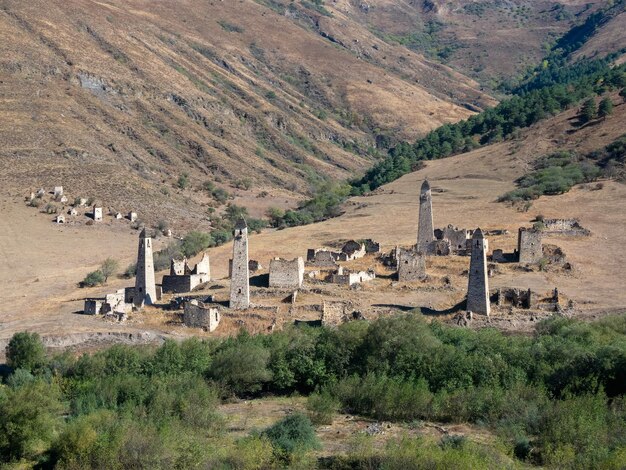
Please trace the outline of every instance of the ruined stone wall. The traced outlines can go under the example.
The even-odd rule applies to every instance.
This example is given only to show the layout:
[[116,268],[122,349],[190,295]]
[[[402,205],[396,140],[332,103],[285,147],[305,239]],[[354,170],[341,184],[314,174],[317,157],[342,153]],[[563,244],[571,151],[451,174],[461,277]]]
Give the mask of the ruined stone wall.
[[342,248],[342,252],[346,257],[345,261],[348,261],[358,259],[364,257],[366,253],[366,249],[364,244],[358,242],[353,240],[346,243]]
[[172,259],[170,267],[170,276],[181,276],[187,274],[189,270],[188,266],[188,262],[186,258],[181,259],[183,260]]
[[348,320],[349,313],[351,312],[351,305],[344,301],[323,301],[321,324],[325,326],[336,326],[341,324]]
[[335,284],[352,286],[352,285],[361,283],[373,280],[376,277],[374,271],[368,271],[350,272],[341,268],[337,273],[332,275],[331,282]]
[[315,267],[336,267],[336,260],[340,253],[335,253],[327,250],[323,250],[309,249],[307,252],[307,265]]
[[435,239],[433,225],[432,200],[431,188],[428,181],[424,181],[420,191],[419,210],[417,245],[417,251],[426,254],[430,254],[431,247],[430,246]]
[[292,260],[288,260],[277,258],[270,261],[269,274],[269,286],[279,288],[298,288],[302,286],[304,275],[304,261],[302,257],[299,257]]
[[550,233],[566,235],[589,235],[590,231],[582,227],[577,219],[544,219],[542,222],[544,226],[544,231]]
[[469,272],[468,275],[467,310],[476,313],[490,315],[490,305],[488,279],[486,253],[488,249],[488,241],[485,239],[481,230],[477,229],[472,238],[472,247]]
[[101,313],[102,306],[104,301],[100,299],[86,299],[84,303],[84,308],[83,313],[89,315],[97,315]]
[[520,227],[518,234],[518,250],[519,262],[523,264],[534,264],[539,262],[543,256],[542,247],[542,231]]
[[235,309],[247,309],[250,305],[249,280],[248,230],[245,221],[241,220],[235,225],[233,244],[233,251],[231,275],[230,304],[230,308]]
[[210,278],[210,260],[208,254],[204,253],[202,257],[191,272],[191,274],[204,275],[208,278]]
[[424,279],[426,276],[425,259],[425,255],[418,253],[413,250],[407,250],[400,248],[398,250],[398,280],[404,282]]
[[203,328],[211,332],[215,331],[219,324],[221,317],[218,308],[208,306],[196,300],[192,300],[185,303],[184,308],[183,321],[186,326],[197,328]]

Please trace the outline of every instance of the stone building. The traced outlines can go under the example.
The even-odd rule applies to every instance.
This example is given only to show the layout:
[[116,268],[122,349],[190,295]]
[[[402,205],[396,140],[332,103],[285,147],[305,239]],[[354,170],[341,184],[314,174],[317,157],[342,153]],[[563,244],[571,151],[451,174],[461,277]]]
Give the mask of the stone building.
[[131,222],[135,222],[137,219],[137,213],[133,212],[129,212],[127,217]]
[[518,262],[524,264],[534,264],[539,262],[543,256],[542,247],[542,232],[539,230],[520,227],[518,234]]
[[304,261],[302,257],[299,257],[292,260],[287,260],[279,258],[275,258],[270,261],[269,272],[269,287],[284,288],[299,288],[302,286],[304,275]]
[[102,221],[103,217],[103,211],[102,207],[99,207],[94,205],[93,207],[93,211],[92,216],[94,221]]
[[499,307],[511,306],[512,307],[524,309],[529,309],[535,306],[536,302],[535,297],[530,289],[525,290],[516,288],[498,288],[496,294],[496,302]]
[[55,219],[55,222],[58,224],[65,224],[65,216],[63,215],[57,215]]
[[212,333],[218,327],[221,317],[218,308],[207,305],[197,300],[190,300],[184,304],[183,322],[187,327],[202,328]]
[[168,293],[183,293],[190,292],[203,283],[209,282],[210,278],[210,262],[208,254],[204,253],[201,259],[192,270],[189,266],[187,258],[181,260],[171,259],[170,274],[163,276],[162,283],[162,291]]
[[417,251],[426,254],[430,254],[431,244],[435,239],[433,225],[432,200],[432,195],[429,182],[425,180],[422,185],[420,195],[418,229],[417,242]]
[[426,277],[425,258],[426,258],[423,254],[413,250],[408,250],[401,248],[397,248],[397,255],[398,280],[402,282],[418,280],[422,280]]
[[376,278],[376,274],[373,270],[353,272],[340,266],[335,274],[333,274],[331,278],[331,282],[335,284],[352,286],[352,285],[370,281]]
[[325,249],[307,249],[307,266],[333,268],[337,266],[336,260],[340,253],[332,252]]
[[55,186],[54,189],[54,198],[57,199],[61,198],[62,197],[64,193],[63,186]]
[[337,260],[344,261],[350,261],[364,257],[366,253],[366,248],[364,243],[360,243],[354,240],[349,240],[342,248],[341,253]]
[[128,304],[126,301],[125,289],[118,289],[115,293],[107,294],[102,298],[89,298],[84,300],[84,314],[92,315],[112,313],[122,314],[127,313],[132,308],[132,304]]
[[435,254],[441,254],[436,252],[438,248],[440,251],[444,250],[449,252],[445,254],[454,254],[463,255],[467,253],[471,244],[471,231],[464,229],[459,229],[451,225],[449,225],[443,229],[436,229],[434,232],[437,241],[446,241],[448,242],[445,249],[438,247],[435,248]]
[[250,307],[249,279],[248,230],[247,224],[244,219],[240,219],[236,224],[234,230],[233,251],[231,277],[230,296],[230,308],[242,310]]
[[488,250],[488,242],[484,237],[482,230],[479,228],[473,233],[471,256],[469,273],[466,311],[488,315],[490,314],[490,302],[486,254]]
[[144,305],[150,305],[158,300],[155,280],[155,276],[153,258],[152,242],[151,238],[146,233],[145,227],[141,232],[139,238],[138,255],[136,269],[136,280],[133,298],[133,302],[138,308]]

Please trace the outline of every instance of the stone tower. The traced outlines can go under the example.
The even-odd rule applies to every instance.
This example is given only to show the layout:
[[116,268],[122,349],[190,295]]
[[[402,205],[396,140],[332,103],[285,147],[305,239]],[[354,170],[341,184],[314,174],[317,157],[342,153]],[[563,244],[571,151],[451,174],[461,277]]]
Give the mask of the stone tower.
[[154,303],[157,299],[153,258],[152,243],[151,237],[147,236],[145,227],[140,234],[136,270],[136,281],[133,302],[138,308],[145,304],[150,305]]
[[532,264],[537,263],[543,258],[542,241],[542,232],[539,230],[520,227],[518,234],[518,262],[524,264]]
[[231,275],[230,308],[240,310],[249,308],[250,304],[249,285],[248,230],[247,225],[244,219],[241,219],[236,223],[234,231],[233,252]]
[[474,233],[471,242],[472,243],[467,298],[467,310],[476,313],[490,315],[490,304],[486,254],[488,248],[488,242],[485,238],[481,229],[479,227]]
[[428,181],[426,179],[421,187],[420,196],[417,244],[416,251],[420,253],[430,254],[432,250],[432,243],[435,239],[433,226],[432,203],[432,198],[431,189]]

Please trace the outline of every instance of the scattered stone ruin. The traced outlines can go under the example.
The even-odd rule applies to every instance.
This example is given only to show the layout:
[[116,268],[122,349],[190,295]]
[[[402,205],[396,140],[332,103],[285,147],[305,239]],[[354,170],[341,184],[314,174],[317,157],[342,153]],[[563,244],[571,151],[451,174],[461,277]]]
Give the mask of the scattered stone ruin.
[[302,286],[304,275],[304,261],[302,257],[299,257],[292,260],[288,260],[279,258],[275,258],[270,261],[269,272],[269,286],[277,288],[299,288]]
[[110,313],[117,314],[127,314],[132,308],[132,304],[126,303],[126,294],[125,289],[118,289],[115,293],[109,294],[102,298],[89,298],[84,300],[84,314],[93,315],[98,315],[100,314],[105,315]]
[[496,302],[499,307],[511,306],[511,307],[523,309],[529,309],[534,307],[535,303],[535,297],[530,289],[525,290],[516,288],[499,288],[496,292]]
[[198,328],[202,328],[212,333],[218,327],[221,317],[218,307],[207,305],[198,300],[191,300],[184,303],[183,323],[189,327]]
[[459,229],[451,225],[449,225],[443,229],[436,229],[434,233],[436,240],[434,243],[434,247],[429,250],[436,255],[445,256],[451,254],[460,255],[464,255],[471,251],[471,240],[472,232],[465,229]]
[[360,243],[354,240],[351,240],[345,243],[337,259],[339,261],[350,261],[364,257],[366,253],[366,247],[364,243]]
[[355,311],[352,303],[348,301],[328,301],[324,300],[322,306],[321,324],[324,326],[336,326],[349,321],[363,319],[361,312]]
[[202,284],[210,281],[210,263],[208,254],[204,253],[201,259],[192,270],[190,267],[186,258],[179,260],[171,259],[170,275],[164,275],[162,281],[162,288],[164,293],[183,293],[190,292]]
[[341,266],[337,269],[337,272],[332,275],[331,282],[335,284],[353,286],[351,285],[359,284],[365,282],[370,281],[376,278],[376,274],[373,270],[353,272]]
[[518,234],[518,261],[522,264],[534,264],[539,262],[543,256],[542,247],[542,233],[540,230],[521,227],[520,226]]
[[402,282],[421,280],[426,279],[425,255],[413,249],[396,248],[397,258],[398,280]]
[[582,227],[577,219],[545,219],[541,222],[543,225],[543,229],[544,233],[549,234],[576,236],[587,236],[591,233],[589,230]]
[[155,276],[153,259],[152,242],[151,237],[148,236],[145,227],[141,232],[139,238],[138,255],[136,269],[136,281],[133,296],[133,302],[136,307],[141,307],[144,305],[151,305],[158,300],[155,280]]
[[236,224],[234,229],[233,248],[230,294],[230,308],[242,310],[250,307],[249,278],[248,233],[248,228],[244,219],[240,219]]
[[307,249],[307,266],[317,267],[324,268],[335,268],[337,264],[336,260],[340,253],[332,252],[325,249]]
[[484,237],[482,230],[479,227],[474,233],[472,239],[472,246],[469,273],[466,311],[483,314],[488,316],[490,313],[490,303],[488,279],[486,253],[488,250],[488,241]]
[[432,200],[432,195],[429,182],[425,180],[422,185],[420,192],[419,210],[418,231],[416,251],[426,254],[431,254],[432,247],[431,245],[435,240],[433,225]]

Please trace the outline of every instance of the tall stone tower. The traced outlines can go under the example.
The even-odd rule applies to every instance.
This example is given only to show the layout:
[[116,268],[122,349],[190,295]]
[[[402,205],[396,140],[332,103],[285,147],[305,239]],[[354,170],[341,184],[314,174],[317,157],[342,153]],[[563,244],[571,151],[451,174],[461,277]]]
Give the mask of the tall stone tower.
[[484,237],[482,230],[479,227],[474,233],[471,242],[472,244],[467,297],[467,310],[472,312],[486,315],[490,315],[490,307],[487,262],[486,255],[488,248],[488,242]]
[[418,226],[417,245],[416,250],[420,253],[429,254],[432,250],[432,243],[435,239],[433,226],[432,203],[432,198],[431,189],[428,181],[426,179],[421,186],[420,196],[419,215]]
[[157,294],[156,289],[152,245],[151,237],[147,236],[145,227],[140,234],[136,270],[136,279],[135,290],[133,298],[133,302],[138,308],[145,304],[150,305],[154,303],[157,299]]
[[248,232],[247,224],[243,218],[236,223],[234,231],[233,252],[231,276],[230,308],[240,310],[249,308],[250,304],[249,283]]

